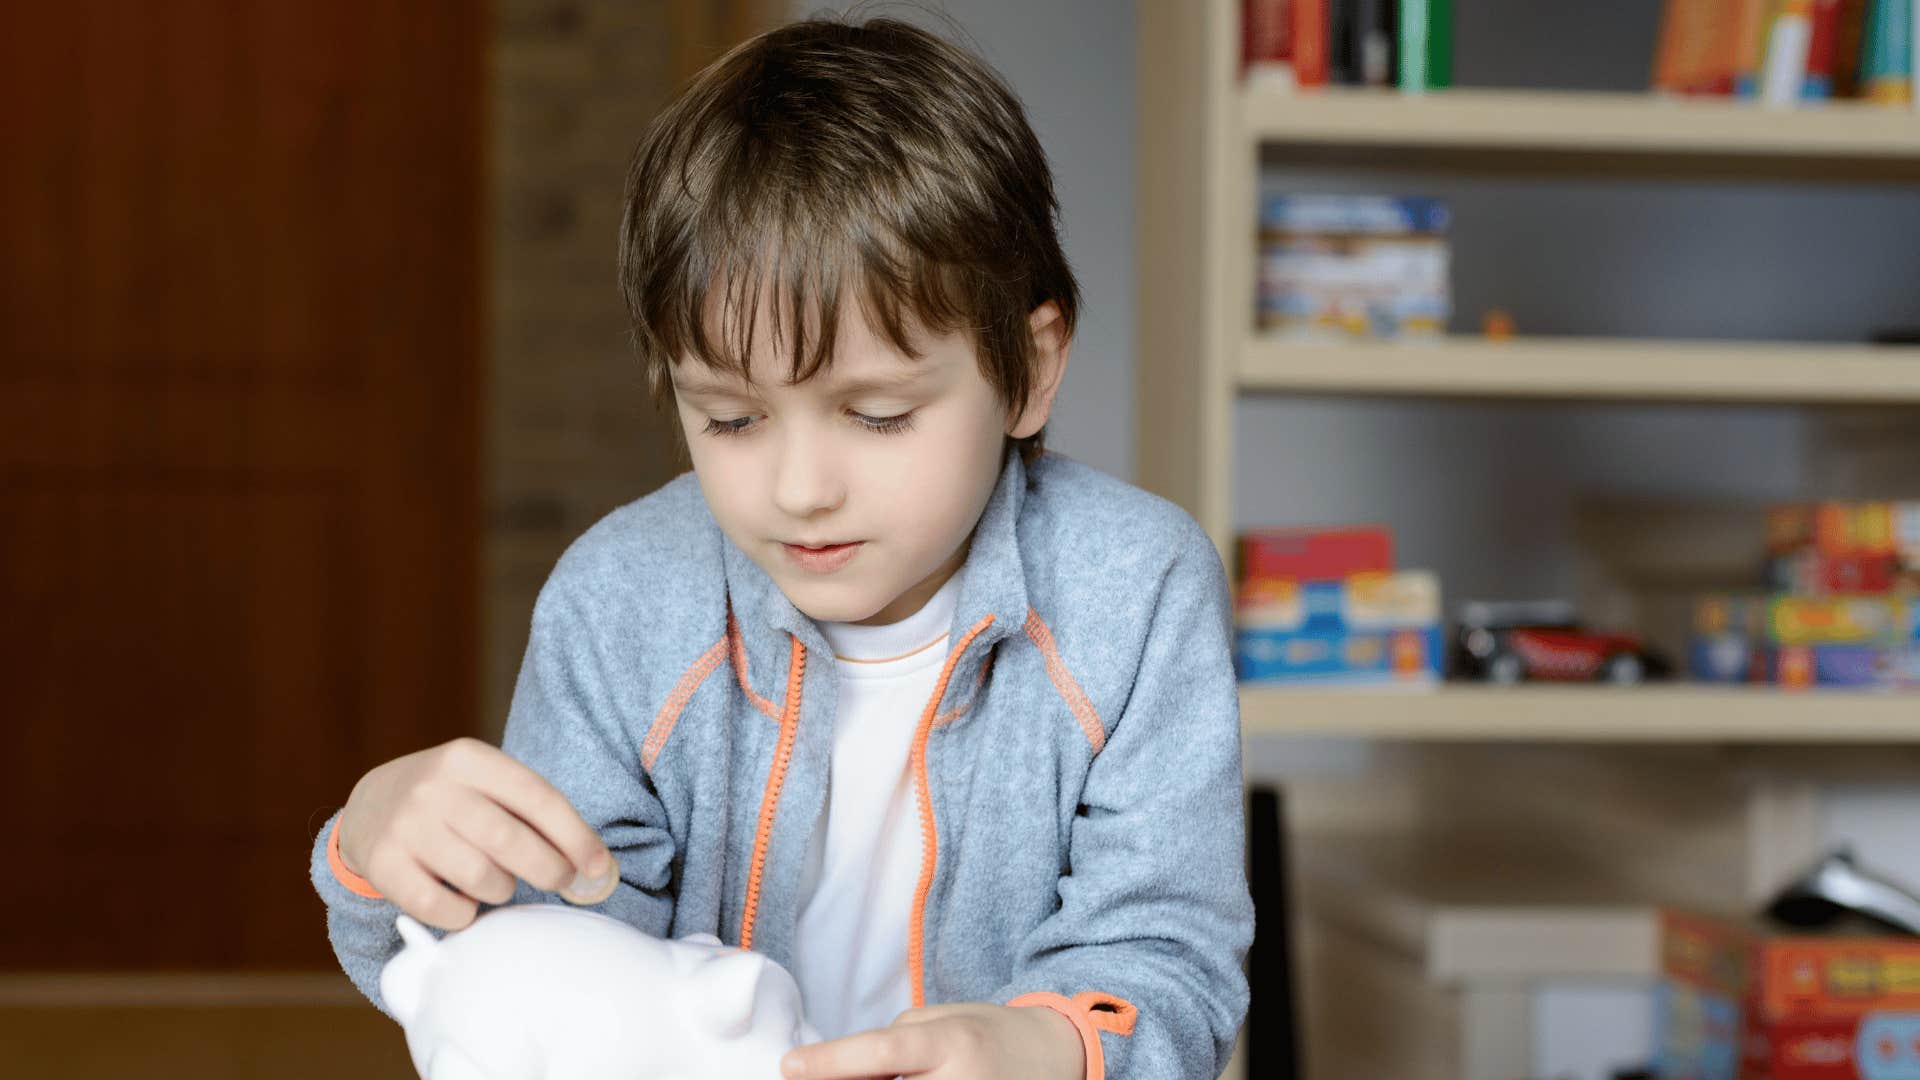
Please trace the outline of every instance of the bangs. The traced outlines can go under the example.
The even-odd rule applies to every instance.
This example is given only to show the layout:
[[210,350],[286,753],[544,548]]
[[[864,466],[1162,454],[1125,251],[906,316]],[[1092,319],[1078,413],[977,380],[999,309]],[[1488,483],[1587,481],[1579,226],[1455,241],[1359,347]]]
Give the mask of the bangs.
[[694,225],[695,236],[716,241],[711,248],[697,241],[687,247],[684,258],[654,264],[661,309],[642,322],[660,361],[648,366],[658,377],[685,359],[750,382],[752,348],[764,328],[773,356],[789,383],[802,383],[831,368],[845,312],[855,310],[877,336],[912,360],[923,358],[926,335],[941,335],[976,322],[977,290],[969,289],[965,270],[912,253],[896,237],[879,235],[855,223],[875,220],[875,207],[842,208],[831,222],[807,212],[781,214],[769,197],[742,213],[702,214]]

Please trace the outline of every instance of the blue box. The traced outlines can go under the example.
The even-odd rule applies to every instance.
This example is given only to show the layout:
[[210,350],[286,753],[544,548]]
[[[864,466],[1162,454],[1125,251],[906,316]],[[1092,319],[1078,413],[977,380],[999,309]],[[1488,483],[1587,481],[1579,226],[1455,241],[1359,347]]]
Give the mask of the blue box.
[[1299,583],[1278,581],[1253,582],[1239,601],[1235,648],[1236,669],[1242,682],[1276,684],[1437,685],[1443,673],[1444,653],[1437,577],[1425,570],[1359,574],[1340,581]]

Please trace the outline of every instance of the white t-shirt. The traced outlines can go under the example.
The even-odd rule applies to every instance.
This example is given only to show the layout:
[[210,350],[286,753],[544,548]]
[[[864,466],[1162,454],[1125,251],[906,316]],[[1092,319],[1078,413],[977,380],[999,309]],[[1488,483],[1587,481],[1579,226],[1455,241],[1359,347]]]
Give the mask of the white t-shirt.
[[885,1026],[912,1005],[906,958],[911,910],[922,864],[922,840],[910,759],[913,735],[947,656],[960,579],[957,573],[916,614],[884,627],[822,622],[819,626],[835,654],[838,695],[827,799],[809,842],[792,964],[810,1022],[827,1039]]

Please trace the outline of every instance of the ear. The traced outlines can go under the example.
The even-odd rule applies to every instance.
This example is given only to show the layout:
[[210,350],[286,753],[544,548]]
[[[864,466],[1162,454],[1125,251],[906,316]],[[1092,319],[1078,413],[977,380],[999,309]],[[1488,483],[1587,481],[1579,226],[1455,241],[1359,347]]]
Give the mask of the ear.
[[439,943],[429,930],[406,914],[400,914],[395,921],[405,945],[383,968],[379,980],[381,995],[389,1010],[403,1026],[412,1020],[420,1006],[429,969],[433,966]]
[[684,1010],[692,1023],[722,1039],[737,1038],[746,1034],[751,1026],[760,982],[768,964],[764,957],[745,950],[735,950],[717,956],[699,965],[692,974]]
[[1055,301],[1046,301],[1029,315],[1029,329],[1033,337],[1034,359],[1034,379],[1026,406],[1020,415],[1011,419],[1007,433],[1012,438],[1023,439],[1038,433],[1045,425],[1063,378],[1072,343],[1064,318]]

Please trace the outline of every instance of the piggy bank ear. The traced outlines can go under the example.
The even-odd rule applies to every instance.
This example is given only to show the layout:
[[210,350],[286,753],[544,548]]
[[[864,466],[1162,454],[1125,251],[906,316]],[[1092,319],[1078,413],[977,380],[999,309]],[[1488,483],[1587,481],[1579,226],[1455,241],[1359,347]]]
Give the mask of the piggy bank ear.
[[409,1023],[418,1010],[427,974],[438,946],[438,941],[429,930],[407,915],[401,914],[396,918],[396,925],[405,945],[383,968],[379,981],[381,994],[389,1010],[402,1025]]
[[677,940],[698,944],[719,946],[723,944],[720,938],[710,933],[693,933],[684,936]]
[[690,977],[684,1008],[690,1022],[720,1039],[734,1039],[746,1035],[751,1027],[756,999],[761,979],[766,969],[766,958],[744,950],[737,950],[718,955],[695,968]]

